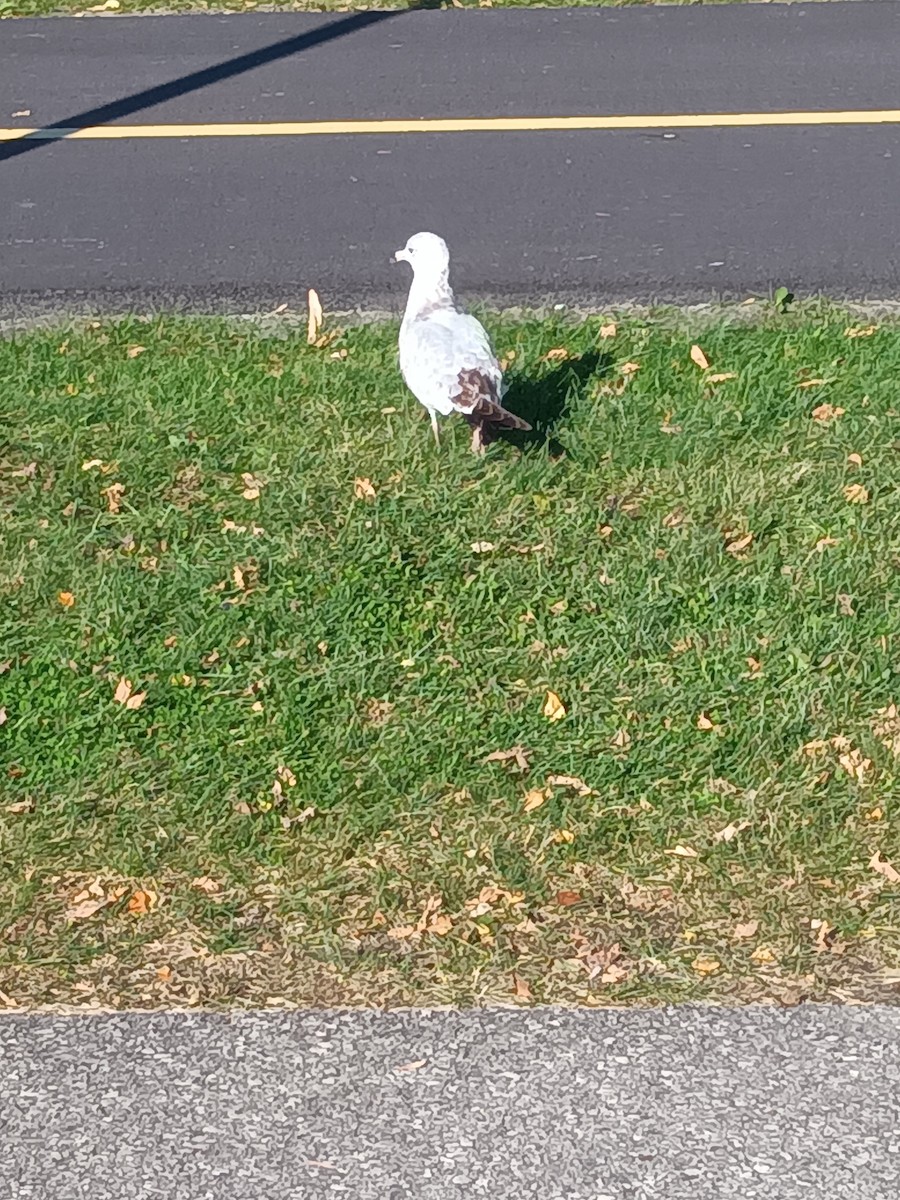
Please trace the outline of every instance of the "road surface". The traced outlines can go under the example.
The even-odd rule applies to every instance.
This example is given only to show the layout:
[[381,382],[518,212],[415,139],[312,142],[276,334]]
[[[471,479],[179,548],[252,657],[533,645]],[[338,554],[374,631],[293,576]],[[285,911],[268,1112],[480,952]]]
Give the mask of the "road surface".
[[0,1119],[4,1131],[0,1194],[18,1200],[297,1200],[331,1197],[353,1200],[822,1200],[885,1200],[900,1194],[900,1008],[715,1009],[687,1008],[665,1012],[538,1011],[397,1014],[125,1015],[98,1017],[7,1017],[0,1020]]
[[[332,308],[398,306],[407,281],[387,264],[390,253],[418,228],[437,230],[451,242],[461,292],[501,301],[694,300],[759,293],[783,283],[795,291],[889,298],[900,290],[900,4],[866,0],[850,3],[603,10],[495,10],[313,15],[273,14],[0,22],[0,129],[42,128],[44,140],[0,141],[0,273],[5,309],[38,305],[143,308],[175,303],[243,311],[298,302],[315,285]],[[172,136],[172,124],[248,126],[252,123],[447,118],[740,114],[886,112],[894,119],[857,123],[610,129],[286,136]],[[107,140],[96,135],[136,124],[167,136]],[[85,140],[45,140],[53,124],[88,132]]]

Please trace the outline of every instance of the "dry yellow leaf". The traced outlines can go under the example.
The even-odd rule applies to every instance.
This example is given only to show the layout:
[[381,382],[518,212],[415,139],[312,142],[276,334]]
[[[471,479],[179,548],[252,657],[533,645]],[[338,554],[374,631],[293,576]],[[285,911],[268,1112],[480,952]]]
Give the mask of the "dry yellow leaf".
[[556,722],[561,720],[567,715],[567,709],[560,697],[553,690],[547,690],[545,699],[542,710],[543,715],[551,722]]
[[317,292],[313,289],[308,290],[308,319],[307,336],[308,344],[313,345],[317,342],[319,330],[323,323],[323,309]]
[[126,354],[127,358],[132,359],[136,358],[146,350],[146,347],[139,345],[132,345],[127,348]]
[[158,898],[156,894],[152,892],[144,890],[136,890],[129,899],[127,905],[128,912],[136,916],[146,915],[155,907]]
[[619,728],[611,741],[611,745],[615,748],[620,749],[627,749],[630,745],[632,740],[631,736],[625,728]]
[[742,820],[738,822],[732,822],[722,829],[714,833],[713,837],[715,842],[730,842],[741,832],[750,826],[749,820]]
[[580,796],[584,797],[596,794],[583,780],[575,776],[560,774],[552,774],[547,777],[547,784],[552,787],[558,787],[567,788],[576,791]]
[[218,893],[221,889],[221,884],[215,880],[208,876],[203,876],[192,879],[191,886],[210,895]]
[[880,806],[876,806],[865,814],[867,820],[875,822],[883,819],[884,815],[884,811]]
[[692,969],[699,975],[705,977],[717,973],[721,968],[721,963],[713,957],[704,955],[698,955],[691,963]]
[[546,361],[550,362],[557,361],[566,361],[570,356],[568,349],[561,347],[557,347],[550,350],[544,355],[540,361]]
[[694,848],[684,845],[678,844],[673,848],[664,850],[664,853],[678,857],[689,858],[698,858],[699,854]]
[[371,502],[376,499],[376,491],[370,479],[365,477],[358,477],[354,479],[354,494],[356,499]]
[[615,337],[617,332],[617,326],[615,322],[611,322],[601,325],[599,332],[599,337],[602,339],[610,339]]
[[876,872],[881,875],[890,883],[900,883],[900,874],[889,861],[881,859],[879,852],[877,850],[869,861],[869,867]]
[[534,788],[527,792],[524,799],[523,808],[524,812],[531,812],[536,810],[543,806],[552,794],[550,788]]
[[736,372],[723,372],[721,373],[714,373],[705,376],[705,381],[709,383],[717,383],[727,381],[738,377]]
[[675,528],[681,525],[684,521],[685,517],[681,510],[674,510],[664,516],[662,520],[662,525],[667,528]]
[[485,758],[484,763],[497,762],[503,763],[512,762],[521,773],[527,773],[530,765],[529,760],[532,753],[519,744],[507,750],[498,750],[491,753]]
[[820,423],[827,423],[840,417],[844,414],[846,410],[839,406],[834,406],[828,403],[823,403],[812,410],[811,416],[816,421]]
[[844,487],[843,492],[845,498],[848,503],[855,504],[866,504],[869,500],[869,492],[865,487],[859,484],[852,484]]
[[863,462],[861,455],[857,453],[852,453],[848,455],[847,462],[855,466],[861,467]]
[[772,949],[766,946],[758,946],[750,956],[751,960],[754,964],[763,966],[776,964],[777,958]]
[[621,375],[626,377],[637,372],[641,368],[639,363],[629,361],[622,365],[620,369]]
[[709,362],[707,357],[699,345],[695,344],[691,346],[690,353],[691,360],[703,371],[709,370]]
[[64,591],[60,591],[57,597],[58,603],[65,608],[70,608],[74,606],[75,602],[75,596],[70,592]]
[[489,553],[495,550],[496,548],[494,543],[487,541],[476,541],[471,544],[472,551],[477,554],[482,554]]
[[100,494],[106,499],[108,511],[114,514],[119,512],[121,507],[121,499],[125,492],[125,486],[119,482],[115,482],[105,488],[101,489]]
[[752,938],[757,933],[759,926],[759,920],[751,920],[744,923],[740,923],[735,926],[733,933],[733,938],[739,940]]
[[714,723],[706,713],[700,713],[696,720],[696,726],[698,730],[709,731],[715,729],[716,727]]
[[566,829],[556,829],[551,834],[551,840],[556,844],[569,844],[573,843],[575,839],[575,835],[573,831]]
[[800,381],[797,386],[804,389],[824,385],[827,381],[823,378],[813,378],[806,380]]
[[851,338],[859,338],[872,336],[877,330],[877,325],[851,327],[844,330],[844,336]]
[[125,704],[131,695],[132,691],[132,684],[127,678],[121,677],[114,692],[114,702],[121,704]]
[[739,555],[749,547],[753,541],[754,535],[752,532],[748,532],[727,543],[725,548],[727,552],[733,555]]
[[512,990],[514,994],[518,999],[527,1000],[531,1000],[531,992],[528,983],[520,976],[514,973],[512,977],[513,981],[513,985]]

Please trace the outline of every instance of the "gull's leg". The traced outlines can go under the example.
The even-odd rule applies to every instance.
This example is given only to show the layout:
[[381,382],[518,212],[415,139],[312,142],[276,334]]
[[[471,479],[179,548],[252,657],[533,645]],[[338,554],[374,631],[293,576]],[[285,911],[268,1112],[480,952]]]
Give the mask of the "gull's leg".
[[484,453],[485,445],[484,427],[482,421],[477,421],[473,423],[471,448],[473,453],[480,456]]
[[439,449],[440,443],[438,421],[436,411],[430,410],[431,425],[436,445]]

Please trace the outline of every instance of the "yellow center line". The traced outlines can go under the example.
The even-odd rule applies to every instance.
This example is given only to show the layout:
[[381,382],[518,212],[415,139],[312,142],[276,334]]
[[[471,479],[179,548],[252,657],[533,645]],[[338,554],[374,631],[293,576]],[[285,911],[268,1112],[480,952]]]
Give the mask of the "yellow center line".
[[367,135],[391,135],[417,133],[456,133],[651,129],[669,129],[892,124],[900,123],[900,109],[835,111],[571,116],[360,120],[122,125],[101,125],[66,128],[0,128],[0,141],[81,139],[100,140],[171,138]]

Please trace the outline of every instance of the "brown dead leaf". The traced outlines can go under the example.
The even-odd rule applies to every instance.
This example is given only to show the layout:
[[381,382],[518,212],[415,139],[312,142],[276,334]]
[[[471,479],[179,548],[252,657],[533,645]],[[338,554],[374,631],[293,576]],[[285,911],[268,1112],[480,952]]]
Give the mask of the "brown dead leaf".
[[748,549],[754,538],[754,534],[751,532],[736,537],[727,542],[725,548],[726,552],[736,556],[741,554]]
[[675,528],[681,525],[685,519],[684,513],[680,510],[674,510],[664,516],[662,520],[662,525],[666,528]]
[[577,792],[579,796],[584,797],[596,794],[583,780],[578,777],[560,774],[552,774],[547,777],[547,784],[551,787],[559,787],[573,790]]
[[625,750],[631,745],[632,739],[628,731],[624,728],[619,728],[611,741],[611,745],[616,749]]
[[735,926],[732,937],[736,940],[748,939],[754,937],[758,930],[759,924],[759,920],[751,920],[744,923],[740,923]]
[[100,490],[100,495],[106,499],[108,511],[114,514],[120,512],[121,506],[121,500],[126,490],[124,485],[119,482],[115,482]]
[[761,966],[768,966],[777,963],[777,957],[772,949],[766,946],[758,946],[749,957],[754,964]]
[[33,811],[35,806],[34,800],[31,798],[25,800],[6,805],[4,811],[11,815],[22,815]]
[[580,892],[569,890],[561,890],[556,893],[555,900],[560,907],[572,907],[582,901],[582,896]]
[[709,716],[705,713],[701,712],[696,719],[696,729],[704,731],[711,731],[716,729],[716,726]]
[[221,884],[217,881],[208,876],[203,876],[192,879],[191,885],[194,889],[205,892],[207,894],[212,895],[221,891]]
[[569,350],[561,346],[548,351],[539,361],[554,362],[567,360],[570,356]]
[[721,964],[718,960],[711,956],[700,954],[692,961],[691,966],[696,973],[702,977],[707,977],[716,973],[721,969]]
[[847,462],[852,465],[859,467],[863,466],[863,459],[859,453],[854,452],[848,455]]
[[552,792],[550,788],[535,788],[528,791],[524,798],[523,805],[523,809],[526,813],[535,811],[544,805],[551,796]]
[[135,916],[141,916],[146,915],[156,906],[158,898],[156,894],[152,892],[138,889],[132,894],[127,903],[127,911]]
[[610,339],[615,337],[617,333],[617,326],[615,322],[610,322],[600,326],[599,333],[599,337],[602,339]]
[[699,345],[695,344],[691,346],[690,353],[691,360],[703,371],[707,371],[709,367],[709,362],[705,354]]
[[122,676],[118,683],[113,697],[115,702],[124,705],[130,697],[132,692],[132,682]]
[[426,928],[426,932],[442,937],[450,933],[453,927],[452,919],[447,914],[438,914],[429,923]]
[[827,921],[820,919],[814,919],[810,921],[810,928],[815,934],[815,947],[818,952],[827,952],[831,951],[838,932],[835,927],[830,925]]
[[514,973],[512,977],[512,990],[517,999],[526,1000],[531,1000],[531,992],[529,984],[519,974]]
[[70,592],[62,591],[58,593],[57,600],[60,605],[65,608],[70,608],[74,606],[75,602],[75,596]]
[[[834,406],[829,403],[823,403],[814,409],[811,414],[812,418],[819,423],[828,423],[841,417],[847,411],[843,408],[838,406]],[[808,386],[802,384],[799,386]]]
[[567,715],[567,710],[565,705],[557,693],[548,689],[542,709],[542,713],[550,722],[557,722],[563,719]]
[[686,858],[699,858],[698,852],[692,847],[680,844],[677,844],[674,848],[666,849],[663,852],[669,855]]
[[376,491],[370,479],[365,477],[358,477],[354,479],[354,494],[356,499],[368,502],[373,502],[376,498]]
[[134,344],[128,347],[126,353],[127,358],[133,359],[145,352],[146,347]]
[[485,763],[497,762],[504,763],[512,762],[517,770],[523,774],[527,773],[530,768],[530,757],[532,753],[519,744],[509,749],[493,751],[484,759]]
[[846,328],[843,335],[852,339],[869,337],[876,333],[877,329],[877,325],[870,325],[868,326],[859,326]]
[[725,827],[712,835],[715,842],[730,842],[741,832],[750,827],[750,821],[746,820],[730,823]]
[[818,540],[815,544],[814,548],[817,552],[822,553],[826,549],[839,545],[839,540],[829,536],[827,536]]
[[88,919],[106,906],[109,901],[104,897],[81,900],[69,906],[64,913],[68,921],[72,921]]
[[889,882],[895,884],[900,883],[900,873],[889,861],[881,859],[879,852],[876,850],[868,864],[871,869],[881,875]]
[[641,368],[639,363],[629,361],[622,365],[620,369],[620,374],[625,377],[627,377],[637,372]]
[[308,290],[308,314],[307,337],[308,344],[315,345],[323,322],[323,309],[317,292],[313,289]]
[[839,755],[839,764],[847,774],[851,776],[859,786],[865,786],[868,781],[867,776],[872,766],[871,760],[864,757],[860,750],[856,748],[851,748]]
[[868,490],[863,486],[859,484],[852,484],[844,487],[843,492],[845,498],[848,503],[855,504],[863,504],[868,503],[870,496]]

